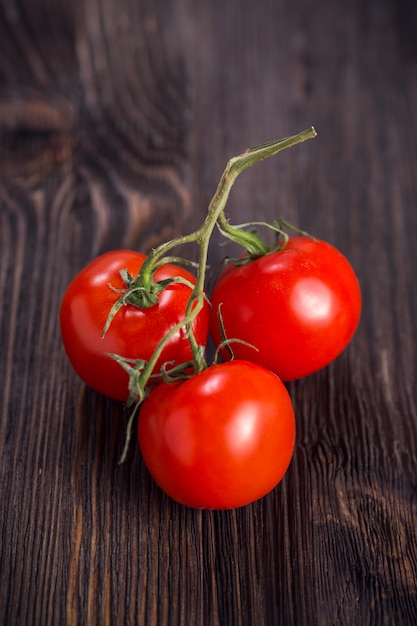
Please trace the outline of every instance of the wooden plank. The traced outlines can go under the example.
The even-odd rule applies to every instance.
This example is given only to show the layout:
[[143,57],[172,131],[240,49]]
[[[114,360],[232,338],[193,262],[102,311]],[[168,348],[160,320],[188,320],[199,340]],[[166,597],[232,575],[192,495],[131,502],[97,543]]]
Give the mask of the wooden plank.
[[[68,3],[39,0],[29,3],[3,3],[0,12],[0,322],[0,622],[9,625],[100,624],[195,625],[412,624],[417,609],[416,474],[417,443],[416,378],[417,265],[413,251],[417,220],[417,83],[416,10],[410,2],[305,2],[277,1],[212,3],[91,0]],[[297,446],[290,470],[281,485],[261,501],[235,511],[194,511],[173,503],[153,484],[134,445],[124,466],[117,465],[129,413],[123,407],[84,388],[69,365],[61,345],[58,318],[61,297],[72,276],[97,253],[123,246],[145,250],[176,232],[189,230],[200,223],[227,159],[248,146],[296,132],[314,123],[319,137],[244,172],[232,192],[227,211],[234,222],[282,216],[339,247],[351,259],[362,285],[364,305],[360,329],[346,352],[325,371],[289,385],[297,416]],[[213,244],[209,257],[214,265],[223,251]]]

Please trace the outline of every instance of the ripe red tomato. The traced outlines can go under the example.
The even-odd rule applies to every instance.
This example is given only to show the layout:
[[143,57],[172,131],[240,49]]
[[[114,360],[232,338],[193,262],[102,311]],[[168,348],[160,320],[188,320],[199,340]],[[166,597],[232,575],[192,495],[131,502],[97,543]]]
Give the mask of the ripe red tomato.
[[[240,266],[229,266],[215,285],[212,296],[211,332],[217,346],[222,340],[218,315],[219,306],[226,337],[230,339],[240,339],[256,347],[257,351],[241,343],[232,343],[231,347],[235,357],[252,361],[272,370],[284,381],[297,379],[317,371],[330,363],[341,353],[353,337],[360,319],[361,305],[361,292],[354,270],[342,253],[326,242],[298,236],[290,238],[284,250],[271,253]],[[227,359],[227,352],[222,352]]]
[[264,496],[278,484],[287,470],[293,454],[295,438],[295,423],[292,402],[284,384],[271,372],[255,364],[237,360],[212,366],[185,382],[163,383],[152,391],[141,407],[138,424],[138,438],[144,461],[157,484],[173,499],[189,507],[214,509],[228,509],[246,505]]
[[[63,343],[70,361],[80,377],[87,385],[109,397],[125,401],[128,397],[128,375],[121,366],[107,354],[112,353],[126,358],[149,360],[161,339],[183,318],[191,292],[190,286],[179,283],[172,284],[158,294],[159,303],[147,309],[141,309],[129,304],[124,306],[116,313],[103,339],[102,331],[111,308],[120,295],[113,289],[121,289],[125,286],[119,272],[125,267],[132,276],[136,276],[146,258],[144,254],[128,250],[116,250],[99,256],[80,272],[69,285],[64,295],[60,312],[60,320]],[[189,361],[192,357],[189,342],[182,329],[166,345],[156,367],[158,371],[164,362],[173,361],[177,364]],[[193,328],[198,345],[205,346],[208,332],[208,307],[206,303],[194,322]],[[196,279],[187,271],[177,265],[167,264],[157,269],[154,280],[161,280],[180,275],[194,284]]]

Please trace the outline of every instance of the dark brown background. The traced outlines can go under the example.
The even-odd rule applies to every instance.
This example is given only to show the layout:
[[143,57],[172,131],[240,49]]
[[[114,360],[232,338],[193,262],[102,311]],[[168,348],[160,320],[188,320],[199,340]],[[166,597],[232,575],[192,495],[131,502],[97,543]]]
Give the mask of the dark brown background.
[[[416,407],[417,231],[417,6],[412,0],[269,0],[251,1],[135,0],[2,0],[0,12],[0,585],[0,623],[7,625],[53,626],[66,624],[224,626],[412,624],[417,610],[417,411]],[[298,132],[314,124],[319,137],[254,167],[237,180],[227,209],[234,222],[282,216],[339,247],[353,263],[363,288],[364,306],[360,329],[346,352],[326,370],[289,386],[295,405],[298,427],[296,450],[288,475],[274,492],[253,505],[229,513],[187,510],[167,499],[151,481],[135,445],[123,467],[117,464],[128,416],[121,406],[84,388],[68,364],[60,340],[58,317],[60,299],[71,277],[97,254],[122,245],[144,250],[177,232],[187,232],[200,223],[227,159],[252,145]],[[223,254],[214,244],[211,262]]]

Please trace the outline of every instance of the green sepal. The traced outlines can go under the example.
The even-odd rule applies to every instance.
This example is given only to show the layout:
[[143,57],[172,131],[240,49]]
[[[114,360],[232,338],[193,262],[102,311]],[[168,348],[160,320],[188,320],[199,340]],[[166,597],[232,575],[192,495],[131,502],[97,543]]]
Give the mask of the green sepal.
[[270,250],[269,246],[261,240],[255,231],[248,231],[238,226],[232,226],[227,222],[219,223],[218,221],[217,226],[223,236],[237,244],[245,248],[250,256],[255,258],[266,255]]

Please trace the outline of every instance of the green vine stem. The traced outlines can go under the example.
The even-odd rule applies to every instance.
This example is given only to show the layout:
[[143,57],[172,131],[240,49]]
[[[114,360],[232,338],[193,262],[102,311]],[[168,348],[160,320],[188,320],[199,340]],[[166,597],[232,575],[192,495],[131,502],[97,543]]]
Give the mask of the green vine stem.
[[[224,215],[224,210],[232,187],[239,174],[252,165],[287,148],[315,137],[317,134],[313,126],[293,136],[278,140],[269,142],[247,150],[241,155],[231,158],[228,162],[219,182],[217,189],[209,205],[205,220],[197,230],[187,235],[178,237],[163,244],[151,251],[143,265],[139,275],[131,284],[132,291],[139,289],[152,291],[153,274],[161,258],[166,256],[168,251],[176,247],[191,243],[197,243],[200,247],[200,251],[195,291],[202,291],[205,278],[208,246],[212,232],[218,220],[227,230],[231,229]],[[128,296],[125,296],[125,301],[128,302]]]
[[119,308],[128,303],[141,307],[141,297],[143,294],[143,307],[151,306],[160,290],[168,285],[170,281],[165,281],[162,286],[153,280],[156,270],[166,258],[170,259],[168,252],[174,248],[192,243],[197,244],[199,248],[198,265],[195,285],[191,292],[184,318],[164,337],[147,363],[138,370],[125,363],[124,367],[130,372],[130,384],[131,402],[137,405],[128,424],[126,441],[121,461],[125,458],[131,433],[133,418],[137,411],[137,407],[146,397],[148,383],[151,378],[157,362],[166,344],[180,329],[185,327],[193,355],[194,374],[207,367],[204,357],[205,346],[198,346],[192,330],[193,322],[203,307],[205,297],[204,290],[207,265],[208,249],[212,233],[216,225],[236,241],[258,256],[266,254],[270,249],[256,235],[229,225],[224,215],[224,211],[232,187],[237,177],[245,170],[256,163],[285,149],[317,136],[313,126],[295,135],[266,143],[247,150],[243,153],[230,159],[227,164],[209,205],[205,219],[197,230],[187,235],[178,237],[162,244],[151,251],[141,268],[140,272],[136,278],[125,276],[126,289],[115,304],[106,323],[106,329]]

